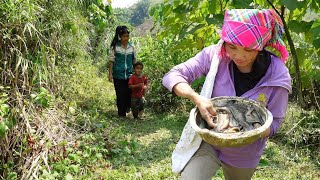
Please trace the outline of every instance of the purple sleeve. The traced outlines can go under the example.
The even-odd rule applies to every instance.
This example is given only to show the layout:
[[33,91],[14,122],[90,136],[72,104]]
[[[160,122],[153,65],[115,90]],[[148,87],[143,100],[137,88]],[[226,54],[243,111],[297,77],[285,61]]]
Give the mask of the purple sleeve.
[[280,87],[272,87],[277,89],[271,94],[268,105],[268,110],[272,113],[273,117],[273,121],[270,127],[270,137],[274,135],[278,130],[285,116],[287,108],[288,102],[288,93],[289,93],[287,89]]
[[214,49],[214,45],[205,48],[195,56],[184,62],[174,67],[167,73],[165,75],[163,78],[162,83],[166,88],[172,92],[173,87],[177,84],[183,82],[190,84],[195,80],[207,74],[209,70]]

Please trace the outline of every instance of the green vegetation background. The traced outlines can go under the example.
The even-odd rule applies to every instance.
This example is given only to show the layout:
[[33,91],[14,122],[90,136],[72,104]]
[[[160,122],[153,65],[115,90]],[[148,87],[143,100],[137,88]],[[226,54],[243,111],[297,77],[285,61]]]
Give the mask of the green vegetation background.
[[[246,7],[254,1],[244,1],[238,4],[231,1],[191,1],[177,0],[163,4],[159,1],[142,0],[136,5],[128,9],[113,9],[102,0],[31,0],[27,1],[17,0],[5,0],[0,3],[0,41],[1,45],[0,114],[0,179],[179,179],[171,170],[171,154],[186,122],[189,111],[193,106],[190,102],[174,96],[160,85],[164,74],[175,65],[193,56],[204,46],[213,43],[216,37],[211,35],[212,24],[202,24],[206,22],[219,23],[219,16],[214,16],[218,21],[212,21],[212,16],[206,16],[209,12],[205,3],[213,8],[212,4],[239,7]],[[303,109],[296,102],[296,91],[291,95],[287,115],[279,133],[269,141],[253,179],[320,179],[319,143],[320,139],[319,91],[316,87],[319,83],[319,62],[317,41],[318,19],[306,23],[300,19],[294,19],[291,31],[300,56],[305,59],[301,64],[305,97],[308,107]],[[109,45],[114,34],[115,26],[125,24],[132,30],[131,39],[138,51],[140,60],[145,63],[144,71],[150,80],[151,87],[147,97],[146,119],[137,121],[130,116],[126,119],[120,119],[116,116],[115,95],[113,85],[107,79],[107,61]],[[287,1],[272,1],[277,5],[285,4],[293,13],[291,17],[298,16],[302,11],[314,6],[319,7],[319,3],[308,0],[305,8],[298,0],[296,6]],[[189,13],[197,15],[189,18],[193,21],[200,22],[201,26],[186,22],[182,17],[189,17]],[[191,85],[199,92],[203,78]],[[220,170],[214,179],[223,179],[223,174]],[[292,63],[289,63],[290,73],[295,76]],[[310,34],[301,34],[304,28],[309,28]],[[294,23],[300,23],[301,29],[297,28]],[[197,3],[204,4],[200,9]],[[185,24],[191,24],[187,30]],[[182,34],[179,29],[186,30]]]

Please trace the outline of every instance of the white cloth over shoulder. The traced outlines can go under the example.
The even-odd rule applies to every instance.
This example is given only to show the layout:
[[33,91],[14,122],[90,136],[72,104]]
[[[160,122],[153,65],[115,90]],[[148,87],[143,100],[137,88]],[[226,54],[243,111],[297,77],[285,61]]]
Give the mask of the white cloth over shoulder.
[[[190,121],[190,116],[189,114],[189,118],[184,128],[181,136],[180,139],[175,148],[172,155],[172,171],[175,173],[180,173],[191,158],[198,149],[199,148],[202,141],[202,138],[195,132],[191,126]],[[220,40],[217,45],[217,48],[212,58],[210,69],[207,75],[203,86],[200,95],[205,96],[203,97],[211,98],[212,93],[215,79],[217,72],[220,60],[219,59],[219,55],[221,48],[223,44],[223,40]],[[193,108],[190,112],[190,114],[194,113],[196,109],[197,108]]]

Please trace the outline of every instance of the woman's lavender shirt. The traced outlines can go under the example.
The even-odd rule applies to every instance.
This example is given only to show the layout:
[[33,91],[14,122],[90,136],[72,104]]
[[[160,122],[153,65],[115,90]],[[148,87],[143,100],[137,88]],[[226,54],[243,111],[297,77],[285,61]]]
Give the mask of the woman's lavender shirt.
[[[272,136],[278,131],[286,112],[288,101],[288,95],[291,91],[291,78],[287,68],[281,60],[277,57],[272,55],[271,59],[271,63],[265,75],[254,88],[240,96],[259,101],[267,106],[266,107],[273,115],[273,121],[270,127],[271,131],[270,137]],[[212,58],[216,47],[213,45],[204,49],[194,57],[185,62],[178,65],[171,69],[163,78],[163,85],[172,92],[173,87],[177,84],[182,82],[190,84],[195,80],[202,76],[206,76],[209,71]],[[265,146],[266,138],[262,138],[254,143],[249,145],[237,148],[224,148],[214,147],[217,152],[219,159],[232,166],[240,168],[253,168],[257,166]],[[221,60],[218,69],[212,94],[212,97],[223,96],[236,96],[233,80],[233,73],[229,68],[230,60],[226,58]]]

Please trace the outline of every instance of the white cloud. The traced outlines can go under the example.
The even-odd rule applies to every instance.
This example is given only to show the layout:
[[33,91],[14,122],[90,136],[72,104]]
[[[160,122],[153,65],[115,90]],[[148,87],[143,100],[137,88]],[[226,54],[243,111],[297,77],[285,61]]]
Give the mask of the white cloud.
[[114,8],[127,8],[131,6],[137,2],[139,1],[137,0],[112,0],[112,2],[111,6]]

